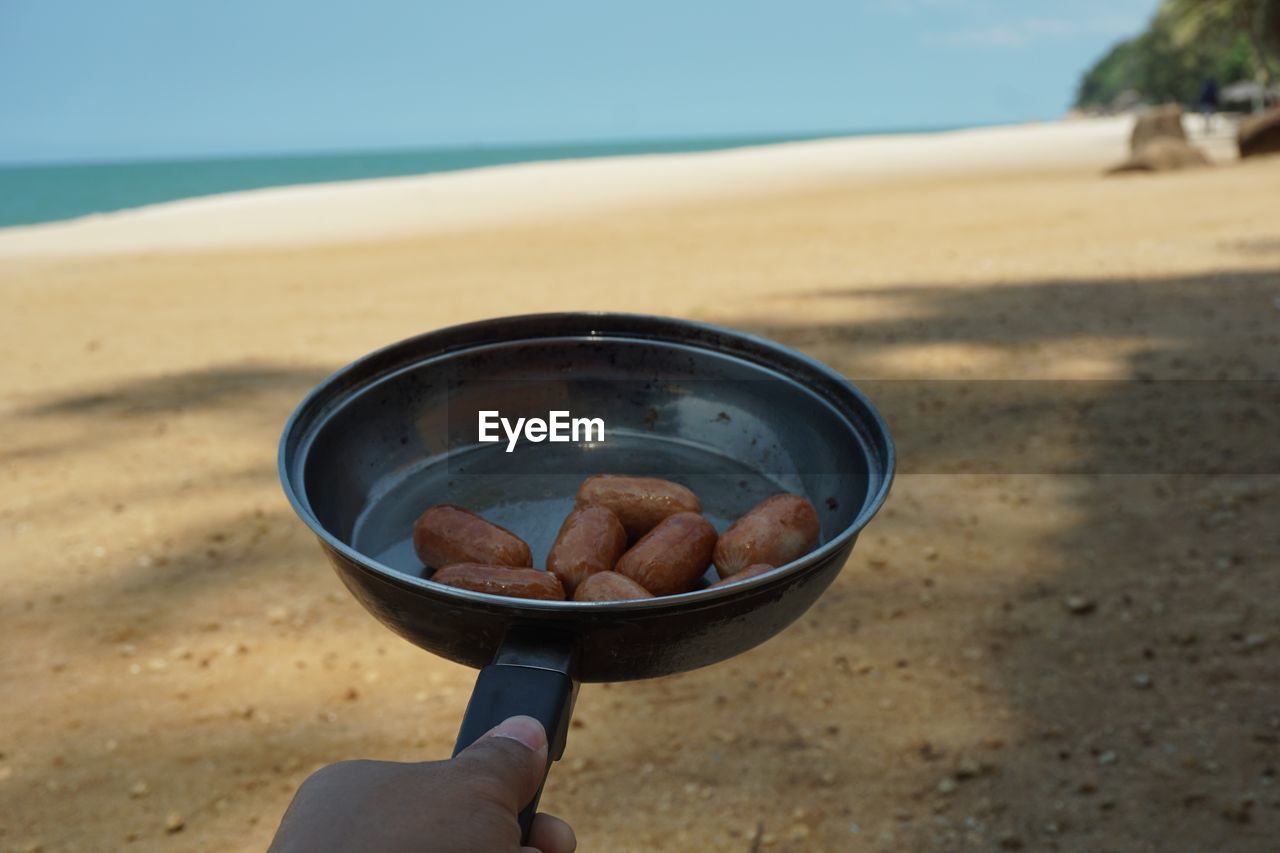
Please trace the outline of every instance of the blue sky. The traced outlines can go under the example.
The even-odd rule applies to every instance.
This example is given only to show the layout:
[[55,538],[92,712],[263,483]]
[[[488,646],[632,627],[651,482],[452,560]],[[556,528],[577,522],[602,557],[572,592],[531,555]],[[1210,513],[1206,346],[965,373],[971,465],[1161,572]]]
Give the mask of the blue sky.
[[264,152],[321,151],[554,141],[795,133],[924,127],[1046,119],[1065,111],[1080,72],[1115,40],[1140,31],[1156,4],[1155,0],[656,0],[627,4],[596,0],[492,0],[442,3],[419,0],[211,0],[0,0],[0,162],[101,160]]

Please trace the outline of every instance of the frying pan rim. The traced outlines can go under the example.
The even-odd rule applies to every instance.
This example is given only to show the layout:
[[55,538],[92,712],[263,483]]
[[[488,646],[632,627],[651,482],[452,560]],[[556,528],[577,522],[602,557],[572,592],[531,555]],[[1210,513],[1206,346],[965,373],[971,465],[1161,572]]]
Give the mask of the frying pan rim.
[[[863,392],[850,380],[827,365],[800,352],[760,336],[699,321],[640,313],[599,311],[569,311],[502,316],[443,327],[405,338],[374,350],[335,370],[312,388],[297,405],[285,423],[278,446],[277,467],[283,490],[296,514],[324,544],[358,568],[388,582],[437,597],[518,612],[562,616],[574,613],[635,612],[690,604],[705,605],[717,600],[743,596],[763,587],[775,585],[820,564],[851,542],[882,507],[894,479],[896,458],[894,445],[883,417]],[[647,599],[603,602],[551,601],[506,597],[466,590],[403,574],[344,543],[326,528],[299,494],[306,487],[295,488],[289,459],[290,442],[304,416],[313,416],[312,432],[325,422],[330,408],[354,390],[382,381],[388,373],[374,373],[344,390],[342,382],[399,349],[410,349],[425,339],[446,334],[456,335],[496,324],[535,325],[594,319],[639,324],[674,324],[687,330],[727,338],[770,352],[836,384],[857,401],[870,422],[865,425],[885,444],[878,486],[852,521],[829,541],[800,558],[754,578],[733,584]],[[771,369],[799,383],[829,406],[831,401],[809,383],[771,363],[756,361],[745,353],[728,353],[757,367]],[[578,337],[598,336],[661,342],[661,338],[646,338],[638,332],[593,329],[572,334]],[[433,358],[465,351],[487,343],[477,342],[436,352]],[[849,424],[870,455],[877,455],[857,425]],[[669,343],[718,352],[722,350],[684,340]],[[515,340],[539,340],[538,335],[529,335]],[[568,332],[543,338],[569,337]],[[833,406],[841,417],[849,420],[844,412]]]

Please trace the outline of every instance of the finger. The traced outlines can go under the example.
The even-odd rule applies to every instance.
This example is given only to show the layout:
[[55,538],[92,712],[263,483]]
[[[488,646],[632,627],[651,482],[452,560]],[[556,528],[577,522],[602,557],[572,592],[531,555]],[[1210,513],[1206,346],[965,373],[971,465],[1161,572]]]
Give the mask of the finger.
[[515,814],[531,801],[542,782],[546,772],[548,747],[545,733],[541,724],[530,716],[516,716],[504,721],[457,755],[450,763],[450,772],[459,784],[465,785],[475,794],[489,799]]
[[576,836],[569,824],[557,817],[543,813],[537,813],[532,823],[528,844],[542,853],[573,853],[577,846]]

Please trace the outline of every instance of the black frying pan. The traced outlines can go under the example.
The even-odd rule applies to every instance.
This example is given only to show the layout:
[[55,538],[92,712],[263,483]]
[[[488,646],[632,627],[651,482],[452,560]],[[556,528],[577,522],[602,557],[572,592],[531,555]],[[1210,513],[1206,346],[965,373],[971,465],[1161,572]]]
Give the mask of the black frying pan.
[[[622,681],[670,674],[718,662],[760,644],[798,618],[836,577],[863,527],[886,499],[895,458],[886,425],[867,399],[837,372],[772,342],[720,328],[662,317],[610,314],[545,314],[488,320],[424,334],[371,354],[334,374],[306,396],[285,427],[278,457],[283,486],[297,513],[313,530],[345,585],[379,621],[417,646],[481,670],[461,726],[455,753],[511,714],[540,718],[549,735],[551,761],[562,755],[577,682]],[[804,494],[819,509],[823,536],[817,549],[792,563],[745,582],[709,590],[713,568],[691,593],[629,602],[549,602],[491,596],[432,583],[409,543],[413,521],[430,505],[447,502],[466,507],[523,536],[541,565],[582,479],[594,473],[627,473],[670,478],[693,489],[719,531],[760,500],[781,490]],[[560,411],[606,421],[605,441],[521,442],[514,447],[477,441],[479,410],[496,410],[511,421]],[[520,817],[526,834],[538,797]]]

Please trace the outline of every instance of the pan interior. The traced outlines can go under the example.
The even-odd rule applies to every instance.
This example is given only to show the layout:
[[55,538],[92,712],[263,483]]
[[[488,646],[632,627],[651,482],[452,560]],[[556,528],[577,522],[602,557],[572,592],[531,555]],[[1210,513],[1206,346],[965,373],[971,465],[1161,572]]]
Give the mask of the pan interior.
[[[825,543],[853,525],[881,483],[868,467],[872,454],[848,415],[796,379],[730,353],[672,342],[625,338],[554,337],[511,341],[430,356],[390,374],[351,387],[338,399],[299,449],[305,502],[326,531],[384,569],[418,579],[425,573],[410,544],[413,520],[431,505],[453,502],[508,528],[527,541],[541,567],[582,479],[596,473],[615,473],[662,477],[684,484],[698,494],[708,518],[721,531],[759,500],[783,490],[805,495],[818,509]],[[478,411],[497,411],[510,421],[562,411],[605,421],[605,439],[557,443],[521,441],[508,453],[506,439],[494,444],[478,441]]]
[[[721,533],[740,515],[763,499],[778,492],[804,490],[799,478],[774,477],[708,448],[657,436],[631,433],[609,436],[605,443],[572,444],[541,453],[507,454],[493,446],[473,446],[442,457],[423,460],[423,465],[404,474],[370,501],[354,524],[352,546],[395,571],[412,576],[423,576],[423,567],[413,549],[410,535],[414,521],[423,509],[437,503],[451,503],[467,508],[516,533],[530,545],[536,566],[543,566],[564,517],[573,509],[575,493],[584,476],[577,472],[586,459],[594,471],[668,478],[692,489],[702,502],[704,514]],[[704,578],[703,584],[716,580],[712,568]]]

